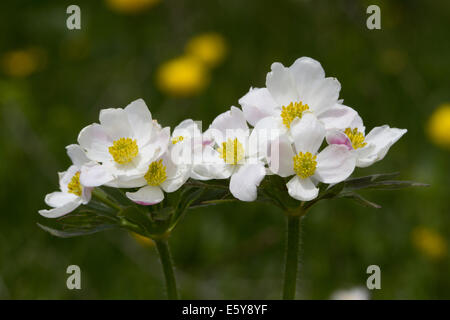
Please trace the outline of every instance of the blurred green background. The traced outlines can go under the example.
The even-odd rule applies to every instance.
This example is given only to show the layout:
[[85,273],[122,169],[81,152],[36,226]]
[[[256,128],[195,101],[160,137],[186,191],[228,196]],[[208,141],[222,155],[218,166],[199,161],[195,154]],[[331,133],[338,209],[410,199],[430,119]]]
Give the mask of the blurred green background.
[[[450,102],[450,1],[344,1],[258,0],[186,1],[166,0],[42,1],[2,1],[0,5],[0,182],[0,299],[162,299],[166,298],[162,273],[154,246],[137,241],[125,231],[111,231],[81,238],[63,239],[55,238],[38,228],[36,222],[46,222],[36,211],[45,207],[44,196],[58,188],[56,172],[65,170],[70,163],[63,147],[75,142],[80,128],[98,120],[99,109],[107,107],[123,107],[141,96],[161,124],[174,126],[187,117],[203,121],[205,127],[219,114],[238,102],[251,86],[262,87],[272,62],[277,61],[289,66],[299,56],[310,56],[321,62],[328,76],[336,76],[342,84],[341,98],[361,114],[368,129],[383,124],[408,129],[408,133],[394,146],[384,160],[368,168],[355,170],[354,176],[399,171],[402,179],[430,183],[430,188],[365,192],[364,196],[384,207],[380,210],[363,208],[347,200],[331,201],[319,205],[303,219],[298,298],[327,299],[337,290],[366,285],[366,267],[375,263],[381,267],[381,289],[369,292],[372,299],[421,299],[450,298],[450,265],[448,246],[450,240],[449,161],[450,120],[439,117],[430,126],[440,128],[441,136],[427,134],[429,118],[440,105]],[[239,203],[189,211],[170,239],[182,299],[264,299],[281,297],[285,221],[282,211],[264,205]],[[195,37],[206,33],[214,35],[211,49],[204,49],[218,59],[209,65],[195,62],[167,67],[167,62],[186,56],[186,46]],[[80,265],[82,273],[82,291],[66,289],[66,267],[72,264]],[[382,30],[368,30],[366,9],[369,4],[380,4]],[[72,3],[81,7],[81,30],[68,30],[66,9]]]

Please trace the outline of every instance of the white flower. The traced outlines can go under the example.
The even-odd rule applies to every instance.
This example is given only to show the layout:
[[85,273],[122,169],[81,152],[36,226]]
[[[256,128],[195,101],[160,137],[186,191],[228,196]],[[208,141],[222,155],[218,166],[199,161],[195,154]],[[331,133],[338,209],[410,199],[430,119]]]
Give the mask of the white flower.
[[164,199],[164,195],[163,191],[169,193],[176,191],[186,182],[190,175],[191,169],[191,165],[187,162],[176,163],[174,162],[171,154],[175,146],[170,146],[168,150],[159,158],[153,161],[147,166],[147,170],[143,176],[134,179],[128,182],[131,184],[141,188],[135,192],[127,192],[126,195],[130,200],[142,205],[152,205],[160,202]]
[[44,209],[38,212],[43,216],[49,218],[57,218],[70,213],[82,204],[86,204],[90,201],[92,188],[84,187],[80,182],[80,173],[82,166],[86,165],[90,160],[86,156],[81,148],[77,145],[70,145],[66,147],[67,152],[73,163],[68,169],[67,171],[58,173],[59,177],[60,191],[54,192],[46,195],[45,200],[46,204],[53,208],[49,210]]
[[171,141],[172,146],[171,151],[171,156],[174,163],[181,165],[181,164],[190,165],[190,177],[194,179],[201,180],[208,179],[198,174],[195,170],[191,169],[202,163],[203,141],[203,136],[198,124],[191,119],[183,120],[178,126],[176,126],[173,131]]
[[137,186],[132,183],[138,177],[143,176],[148,169],[148,164],[160,157],[167,149],[170,136],[170,128],[162,129],[156,121],[152,121],[152,116],[145,103],[141,98],[129,104],[125,109],[120,108],[114,109],[103,109],[100,113],[100,124],[93,124],[86,127],[80,132],[78,139],[79,144],[86,152],[88,158],[97,162],[98,165],[85,167],[80,178],[83,185],[90,186],[99,186],[104,184],[110,186],[122,188]]
[[348,289],[340,290],[335,291],[331,296],[331,300],[369,300],[370,296],[368,291],[366,288],[362,287],[356,287]]
[[338,98],[341,86],[337,79],[329,77],[325,78],[324,70],[319,62],[307,57],[298,58],[288,69],[280,63],[273,63],[266,79],[266,88],[251,88],[249,92],[239,100],[247,121],[257,129],[261,128],[276,129],[282,134],[289,132],[293,121],[307,112],[312,112],[318,119],[322,121],[326,129],[342,127],[350,123],[357,111],[343,105]]
[[[275,173],[283,177],[287,177],[295,174],[295,176],[288,181],[287,186],[289,195],[298,200],[304,201],[308,201],[317,197],[319,189],[315,186],[317,182],[323,182],[328,184],[337,183],[346,179],[353,172],[355,165],[355,160],[346,146],[336,145],[327,146],[319,154],[318,151],[324,139],[326,131],[322,123],[311,113],[305,113],[301,119],[294,120],[291,126],[291,132],[294,143],[292,144],[286,135],[280,136],[278,144],[272,143],[272,153],[270,159],[269,168]],[[278,146],[278,151],[273,152],[274,146]]]
[[232,108],[216,117],[209,128],[204,134],[206,141],[210,140],[211,144],[204,144],[202,164],[195,166],[194,170],[197,176],[206,179],[226,179],[230,177],[230,192],[238,199],[242,201],[252,201],[256,199],[257,195],[257,188],[266,174],[266,170],[262,161],[258,158],[256,144],[252,136],[242,111],[235,107],[230,107]]
[[181,122],[178,126],[174,128],[167,151],[160,157],[152,161],[148,166],[144,174],[128,182],[128,183],[142,188],[135,192],[127,192],[126,194],[129,199],[141,205],[152,205],[161,202],[164,198],[164,192],[170,193],[177,190],[189,179],[194,159],[197,153],[201,153],[202,136],[197,124],[192,119],[188,119]]
[[407,131],[406,129],[391,128],[386,125],[373,128],[366,136],[363,122],[360,116],[356,115],[348,127],[340,129],[335,129],[328,131],[326,139],[329,144],[335,144],[346,145],[356,159],[356,167],[367,167],[378,161],[383,159],[392,145],[400,139]]

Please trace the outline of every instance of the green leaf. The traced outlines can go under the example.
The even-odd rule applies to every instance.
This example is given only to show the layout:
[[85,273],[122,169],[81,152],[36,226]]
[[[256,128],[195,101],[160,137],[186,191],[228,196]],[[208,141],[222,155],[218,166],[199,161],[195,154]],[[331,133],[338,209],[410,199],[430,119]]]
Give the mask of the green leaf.
[[94,228],[82,229],[83,228],[78,229],[76,228],[64,230],[52,228],[38,223],[37,224],[40,228],[54,236],[62,238],[68,238],[80,236],[88,235],[107,230],[112,229],[116,227],[115,225],[104,225],[98,226]]
[[[153,223],[150,218],[148,214],[144,212],[141,209],[134,206],[129,207],[125,208],[119,212],[118,217],[121,218],[120,225],[123,227],[135,232],[146,234],[152,234],[157,232],[157,227]],[[136,227],[139,230],[135,230]]]
[[348,192],[350,193],[343,194],[338,197],[345,198],[347,198],[353,200],[359,204],[365,207],[370,207],[378,209],[382,207],[381,206],[377,204],[366,199],[359,194],[352,192]]
[[350,190],[371,189],[375,189],[392,190],[405,188],[410,187],[426,187],[430,186],[428,184],[420,183],[412,181],[390,180],[384,180],[386,181],[382,181],[374,182],[363,187],[357,187],[359,188],[351,187],[346,187],[346,190]]

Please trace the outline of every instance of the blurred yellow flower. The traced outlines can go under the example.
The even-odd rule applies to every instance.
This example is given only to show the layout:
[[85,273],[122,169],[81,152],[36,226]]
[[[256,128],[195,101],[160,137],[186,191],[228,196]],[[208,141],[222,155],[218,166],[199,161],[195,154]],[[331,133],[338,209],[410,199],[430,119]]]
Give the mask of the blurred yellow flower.
[[447,244],[444,238],[440,234],[435,231],[425,227],[416,227],[412,233],[412,241],[414,246],[420,251],[427,256],[434,259],[438,259],[444,257],[447,253]]
[[428,122],[427,128],[427,132],[432,142],[439,146],[444,147],[450,148],[450,103],[446,103],[439,106],[433,113],[430,118]]
[[227,49],[225,40],[220,34],[211,32],[212,33],[205,33],[192,38],[186,45],[186,53],[198,59],[204,63],[209,67],[217,66],[221,62],[222,62],[226,54]]
[[167,94],[175,96],[190,96],[199,93],[209,82],[209,75],[207,70],[203,64],[196,59],[189,56],[182,56],[168,61],[162,64],[157,71],[157,84],[161,91]]
[[143,11],[155,5],[161,1],[159,0],[106,0],[107,5],[113,10],[120,13],[131,14],[138,13]]
[[147,247],[152,247],[155,245],[154,241],[148,238],[133,232],[131,232],[132,237],[140,244]]
[[27,49],[21,49],[7,52],[2,56],[1,61],[1,65],[4,73],[9,76],[14,77],[26,77],[33,73],[42,65],[43,61],[43,54],[42,50],[35,48],[31,48]]

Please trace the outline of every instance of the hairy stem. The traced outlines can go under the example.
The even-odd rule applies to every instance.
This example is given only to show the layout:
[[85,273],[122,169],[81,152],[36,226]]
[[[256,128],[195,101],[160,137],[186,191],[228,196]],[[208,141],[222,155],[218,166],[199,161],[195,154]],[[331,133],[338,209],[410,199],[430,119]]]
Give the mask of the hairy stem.
[[300,223],[301,215],[287,215],[287,245],[285,265],[284,283],[283,290],[283,300],[291,300],[295,299],[298,266],[299,262],[299,243],[300,227]]
[[178,298],[176,282],[173,267],[172,259],[170,253],[168,244],[167,239],[158,239],[153,241],[155,241],[160,258],[165,278],[168,297],[168,299],[173,300],[177,300]]

